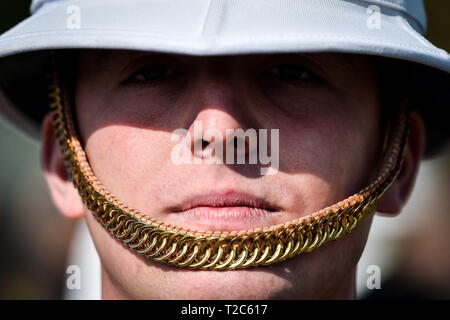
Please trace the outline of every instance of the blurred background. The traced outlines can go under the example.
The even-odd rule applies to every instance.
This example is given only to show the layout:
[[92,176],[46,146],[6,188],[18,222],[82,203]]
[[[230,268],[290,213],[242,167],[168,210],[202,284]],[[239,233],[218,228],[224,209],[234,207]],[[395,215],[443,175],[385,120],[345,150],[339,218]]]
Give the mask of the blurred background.
[[[64,219],[55,209],[50,199],[40,164],[40,143],[23,134],[4,120],[0,114],[0,195],[2,230],[0,234],[0,299],[55,299],[100,298],[99,261],[83,223]],[[366,248],[358,266],[357,290],[359,299],[418,299],[423,298],[450,299],[450,154],[424,161],[418,176],[416,187],[406,208],[399,216],[391,218],[376,215]],[[450,0],[426,0],[429,28],[427,38],[436,45],[450,52]],[[4,32],[28,16],[29,0],[1,0],[0,5],[0,33]],[[70,264],[80,265],[82,272],[82,286],[80,290],[68,290],[66,284],[68,277],[66,270]],[[367,282],[373,274],[373,266],[378,266],[380,273],[380,289],[368,289]]]

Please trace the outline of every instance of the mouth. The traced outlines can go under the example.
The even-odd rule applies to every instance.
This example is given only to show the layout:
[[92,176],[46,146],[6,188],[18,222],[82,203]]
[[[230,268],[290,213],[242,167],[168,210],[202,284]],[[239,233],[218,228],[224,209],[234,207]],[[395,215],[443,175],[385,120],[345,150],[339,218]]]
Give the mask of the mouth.
[[260,228],[274,224],[278,219],[281,214],[281,209],[277,206],[264,199],[246,193],[234,192],[224,193],[213,193],[196,196],[189,199],[178,206],[173,207],[169,209],[170,216],[180,222],[184,225],[210,231],[229,231],[253,228]]

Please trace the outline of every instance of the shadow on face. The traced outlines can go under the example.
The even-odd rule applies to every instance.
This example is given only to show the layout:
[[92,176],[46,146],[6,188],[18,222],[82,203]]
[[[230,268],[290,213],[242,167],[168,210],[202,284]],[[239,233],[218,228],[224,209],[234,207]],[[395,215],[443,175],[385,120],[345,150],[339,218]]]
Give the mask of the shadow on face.
[[[345,198],[358,191],[367,184],[376,164],[380,138],[380,111],[375,70],[371,58],[334,53],[253,55],[201,57],[158,53],[118,51],[90,51],[79,54],[75,105],[80,135],[95,173],[107,188],[126,202],[137,192],[157,200],[148,193],[158,193],[158,198],[166,199],[165,193],[176,199],[166,204],[170,206],[191,195],[204,192],[208,189],[257,189],[255,193],[273,203],[282,201],[279,206],[286,209],[307,202],[316,204],[308,208],[302,207],[303,211],[317,210]],[[238,162],[237,139],[228,139],[238,130],[255,135],[241,139],[243,162]],[[317,201],[310,192],[295,192],[306,188],[316,193],[328,194],[323,201]],[[143,210],[146,206],[143,200],[130,203]],[[263,168],[272,168],[275,174],[262,175]],[[183,161],[174,162],[174,155],[184,155]],[[273,194],[284,192],[285,202]],[[250,163],[250,150],[255,157],[257,163]],[[265,155],[265,165],[260,157]],[[184,138],[177,131],[184,132]],[[215,162],[219,157],[222,163]]]
[[[332,53],[298,54],[275,54],[201,57],[148,52],[108,51],[83,51],[78,54],[75,96],[75,110],[80,137],[94,172],[105,187],[124,203],[161,221],[190,228],[216,228],[247,229],[276,224],[299,218],[337,202],[360,190],[367,184],[377,163],[381,137],[381,120],[376,73],[372,59],[367,57]],[[180,296],[191,294],[196,287],[206,297],[221,296],[216,292],[230,293],[223,281],[227,278],[232,288],[240,288],[234,296],[241,297],[249,294],[246,287],[238,284],[245,278],[249,287],[262,292],[251,297],[280,297],[297,296],[312,297],[321,284],[324,290],[316,296],[337,295],[337,285],[345,280],[350,291],[352,276],[335,279],[332,274],[343,274],[356,263],[363,248],[370,224],[369,219],[359,231],[318,251],[273,267],[224,273],[178,270],[140,259],[112,240],[89,216],[88,221],[107,276],[124,295],[133,295],[136,289],[146,297],[150,294],[143,286],[155,289],[157,284],[164,287],[156,297],[170,296],[170,287],[179,281],[190,285],[179,291]],[[246,194],[265,200],[277,208],[277,214],[257,219],[217,219],[172,214],[170,209],[193,197],[212,192]],[[208,163],[219,154],[224,158],[239,147],[236,139],[228,139],[232,132],[240,129],[244,131],[253,130],[258,134],[257,144],[251,146],[249,137],[242,138],[244,163],[236,163],[237,155],[233,155],[233,163]],[[187,146],[187,162],[175,163],[173,159],[174,147]],[[128,261],[132,272],[142,273],[143,279],[137,280],[119,270],[123,261]],[[276,166],[275,174],[261,175],[261,169]],[[249,163],[251,150],[255,150],[259,158],[256,164]],[[259,133],[265,131],[269,134],[266,146],[262,145]],[[272,160],[263,164],[260,152],[265,148],[267,158]],[[174,139],[174,132],[182,132],[187,139]],[[331,266],[327,256],[341,261]],[[278,133],[277,139],[270,139],[275,129]]]

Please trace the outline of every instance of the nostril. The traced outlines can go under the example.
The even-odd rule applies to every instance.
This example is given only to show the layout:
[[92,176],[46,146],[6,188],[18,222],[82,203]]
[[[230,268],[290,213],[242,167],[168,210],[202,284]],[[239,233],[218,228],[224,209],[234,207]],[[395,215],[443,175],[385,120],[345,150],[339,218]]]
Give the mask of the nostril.
[[235,150],[237,150],[238,154],[244,153],[242,154],[244,154],[248,152],[249,148],[248,138],[246,137],[234,137],[233,140],[233,145]]
[[209,142],[203,139],[202,138],[201,144],[202,142],[202,149],[205,149],[209,144]]

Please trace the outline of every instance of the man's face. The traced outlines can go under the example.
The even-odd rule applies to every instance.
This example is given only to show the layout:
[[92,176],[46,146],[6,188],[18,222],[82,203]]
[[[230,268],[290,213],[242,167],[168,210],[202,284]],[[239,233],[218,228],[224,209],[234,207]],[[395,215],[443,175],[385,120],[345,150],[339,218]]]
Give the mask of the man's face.
[[[253,55],[202,57],[158,53],[106,51],[102,52],[82,52],[79,57],[75,104],[80,136],[94,173],[108,190],[128,206],[168,224],[199,230],[241,230],[278,224],[305,216],[342,200],[366,186],[376,167],[382,134],[379,95],[373,61],[367,57],[332,53]],[[196,271],[176,268],[140,257],[112,238],[86,210],[86,218],[102,262],[105,297],[214,299],[315,298],[349,297],[354,293],[354,268],[364,247],[371,219],[367,219],[351,234],[320,249],[271,266],[229,271]],[[243,164],[177,163],[173,162],[173,150],[179,142],[171,138],[176,129],[185,128],[193,137],[194,123],[201,124],[202,130],[215,129],[227,136],[227,130],[267,129],[269,138],[271,129],[279,129],[279,165],[274,175],[260,175],[261,164]],[[216,209],[203,204],[192,210],[182,211],[191,199],[213,199],[219,207],[221,198],[252,199],[255,208],[240,206]],[[191,159],[202,157],[189,148]],[[258,208],[263,201],[267,208]]]

